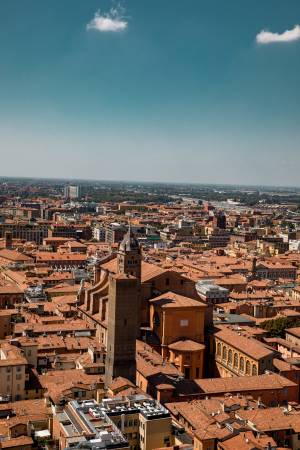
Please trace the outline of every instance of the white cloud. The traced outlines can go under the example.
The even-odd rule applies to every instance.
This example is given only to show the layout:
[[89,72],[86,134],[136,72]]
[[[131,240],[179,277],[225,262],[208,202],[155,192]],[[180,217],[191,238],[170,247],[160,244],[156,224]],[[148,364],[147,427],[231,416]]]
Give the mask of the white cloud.
[[295,41],[300,39],[300,25],[295,25],[294,29],[284,31],[283,33],[274,33],[266,30],[262,30],[261,32],[257,34],[256,39],[257,43],[262,44],[266,44],[278,42],[288,42]]
[[127,26],[128,26],[128,22],[122,14],[123,10],[120,6],[113,8],[107,13],[101,14],[100,9],[96,12],[94,17],[87,25],[87,30],[96,30],[102,32],[120,32],[126,30]]

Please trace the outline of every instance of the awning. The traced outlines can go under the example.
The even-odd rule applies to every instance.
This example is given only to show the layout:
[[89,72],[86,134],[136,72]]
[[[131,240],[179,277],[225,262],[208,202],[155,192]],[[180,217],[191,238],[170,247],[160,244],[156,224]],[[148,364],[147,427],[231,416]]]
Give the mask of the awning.
[[38,438],[46,438],[51,437],[51,434],[49,430],[47,429],[48,430],[44,430],[36,431],[35,433],[35,437]]

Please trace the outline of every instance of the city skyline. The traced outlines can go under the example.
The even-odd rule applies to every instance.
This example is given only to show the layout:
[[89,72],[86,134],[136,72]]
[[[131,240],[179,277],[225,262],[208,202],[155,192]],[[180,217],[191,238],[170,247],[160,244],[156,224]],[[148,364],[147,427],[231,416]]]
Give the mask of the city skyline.
[[112,180],[125,180],[153,182],[177,182],[182,183],[298,186],[300,94],[299,90],[300,4],[293,0],[287,5],[277,0],[242,2],[231,0],[224,5],[221,1],[157,2],[142,4],[136,0],[119,3],[106,0],[47,2],[42,7],[37,0],[24,0],[21,10],[16,0],[4,1],[0,4],[0,48],[2,57],[0,64],[0,148],[4,163],[0,176]]

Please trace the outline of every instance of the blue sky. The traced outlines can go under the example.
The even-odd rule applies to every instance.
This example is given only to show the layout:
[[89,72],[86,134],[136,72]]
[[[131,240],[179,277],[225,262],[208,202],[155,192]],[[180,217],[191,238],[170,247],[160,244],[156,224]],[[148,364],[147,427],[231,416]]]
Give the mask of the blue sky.
[[104,0],[1,0],[0,5],[0,153],[2,160],[0,175],[105,179],[116,179],[179,182],[299,185],[300,149],[300,30],[300,0],[125,0],[120,3]]

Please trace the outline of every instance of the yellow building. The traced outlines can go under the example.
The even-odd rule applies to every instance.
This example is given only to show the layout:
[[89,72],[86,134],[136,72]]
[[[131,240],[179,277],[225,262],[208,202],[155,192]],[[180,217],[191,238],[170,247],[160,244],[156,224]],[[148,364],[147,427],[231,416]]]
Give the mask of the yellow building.
[[274,352],[265,346],[260,342],[252,338],[244,336],[241,331],[235,331],[229,328],[225,327],[215,334],[215,354],[216,366],[218,373],[221,377],[244,376],[254,376],[262,374],[267,370],[272,370],[273,366],[273,362]]
[[0,397],[9,401],[23,400],[24,398],[26,375],[27,360],[23,356],[21,350],[16,347],[5,342],[2,342],[0,349]]

